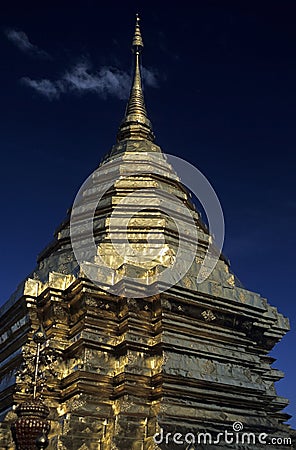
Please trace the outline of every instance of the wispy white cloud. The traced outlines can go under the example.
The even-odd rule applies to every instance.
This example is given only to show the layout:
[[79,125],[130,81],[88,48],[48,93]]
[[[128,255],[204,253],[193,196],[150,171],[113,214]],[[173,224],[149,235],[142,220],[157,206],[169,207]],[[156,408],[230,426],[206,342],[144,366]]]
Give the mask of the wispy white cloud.
[[51,56],[45,51],[41,49],[37,46],[31,43],[26,33],[22,31],[20,31],[13,29],[5,29],[4,32],[8,39],[14,44],[22,51],[25,53],[42,58],[49,59],[51,59]]
[[63,88],[64,87],[57,82],[56,83],[51,81],[47,79],[37,80],[33,80],[28,77],[23,77],[21,80],[24,84],[32,88],[38,92],[40,94],[46,97],[51,100],[59,98]]
[[[22,82],[28,86],[34,89],[40,94],[51,100],[59,98],[61,94],[72,93],[82,94],[89,93],[94,93],[98,95],[103,99],[110,95],[122,99],[128,99],[131,82],[131,78],[129,74],[123,71],[113,67],[104,66],[98,71],[91,71],[91,65],[88,61],[84,61],[77,64],[70,70],[65,72],[60,79],[52,81],[48,79],[34,80],[27,77],[22,78]],[[158,87],[156,74],[150,69],[143,68],[143,78],[145,84],[154,87]]]
[[159,86],[157,76],[158,76],[156,71],[153,69],[148,69],[144,67],[142,67],[142,75],[144,83],[148,86],[155,87],[153,88],[158,88]]
[[93,92],[104,98],[108,95],[112,95],[117,97],[120,99],[126,99],[128,95],[130,83],[130,78],[127,73],[115,68],[105,66],[101,68],[99,72],[91,72],[91,65],[87,62],[83,62],[78,64],[71,70],[65,73],[62,79],[63,85],[66,89],[66,91],[74,91],[78,93],[82,93]]

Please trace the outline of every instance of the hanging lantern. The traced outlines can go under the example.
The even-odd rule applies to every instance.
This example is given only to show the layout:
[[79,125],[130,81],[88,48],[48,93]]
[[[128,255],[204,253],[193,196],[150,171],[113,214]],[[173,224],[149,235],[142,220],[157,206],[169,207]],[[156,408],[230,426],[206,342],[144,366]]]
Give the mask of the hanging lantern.
[[48,444],[47,435],[50,429],[50,424],[46,417],[49,415],[49,410],[45,404],[39,399],[33,399],[33,400],[26,402],[20,404],[16,410],[18,417],[18,419],[13,423],[11,428],[14,441],[16,445],[16,450],[36,450],[36,445],[37,447],[40,440],[39,447],[45,449]]

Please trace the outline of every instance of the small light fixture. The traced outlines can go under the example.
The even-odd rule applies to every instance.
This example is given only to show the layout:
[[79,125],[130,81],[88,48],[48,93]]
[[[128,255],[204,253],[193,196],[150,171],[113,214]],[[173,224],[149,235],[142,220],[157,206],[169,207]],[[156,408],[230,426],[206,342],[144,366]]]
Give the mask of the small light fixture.
[[46,435],[47,434],[43,434],[37,438],[36,441],[36,445],[38,449],[42,450],[46,449],[49,443],[49,441]]

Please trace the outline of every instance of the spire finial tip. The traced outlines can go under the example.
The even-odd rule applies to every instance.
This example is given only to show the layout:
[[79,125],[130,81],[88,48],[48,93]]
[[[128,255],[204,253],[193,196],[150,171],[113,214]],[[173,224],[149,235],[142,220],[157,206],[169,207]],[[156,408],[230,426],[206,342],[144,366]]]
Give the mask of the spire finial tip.
[[126,110],[125,117],[120,126],[117,138],[118,142],[119,142],[125,139],[147,139],[153,142],[154,136],[151,124],[147,116],[142,87],[140,64],[140,57],[143,47],[143,42],[139,25],[140,19],[139,14],[136,14],[136,19],[135,30],[132,43],[132,51],[134,55],[134,72],[132,85],[129,99]]
[[140,27],[139,22],[140,24],[140,18],[138,12],[136,15],[136,20],[135,31],[132,46],[133,48],[137,47],[139,51],[142,47],[143,49],[143,42],[141,34]]

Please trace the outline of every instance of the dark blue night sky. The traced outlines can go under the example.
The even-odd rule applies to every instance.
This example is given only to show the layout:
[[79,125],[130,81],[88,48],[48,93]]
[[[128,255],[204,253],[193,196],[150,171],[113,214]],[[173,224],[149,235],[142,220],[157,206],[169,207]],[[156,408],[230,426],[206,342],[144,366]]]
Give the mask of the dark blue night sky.
[[291,320],[291,331],[276,348],[272,355],[278,359],[274,366],[286,372],[286,378],[276,385],[280,395],[288,397],[291,403],[287,411],[295,416],[291,423],[296,426],[295,357],[296,338],[295,329],[295,292],[296,210],[295,187],[296,140],[295,129],[296,107],[296,1],[202,1],[173,3],[168,1],[108,2],[103,4],[94,0],[29,2],[1,2],[1,71],[1,185],[2,192],[1,247],[1,304],[5,301],[24,277],[34,268],[37,255],[48,243],[83,181],[96,168],[102,157],[115,142],[116,131],[124,113],[126,92],[131,66],[130,46],[136,11],[140,12],[144,42],[145,92],[147,109],[154,128],[157,142],[165,152],[182,157],[200,169],[213,185],[221,201],[226,223],[225,255],[230,259],[232,268],[245,287],[259,293]]

